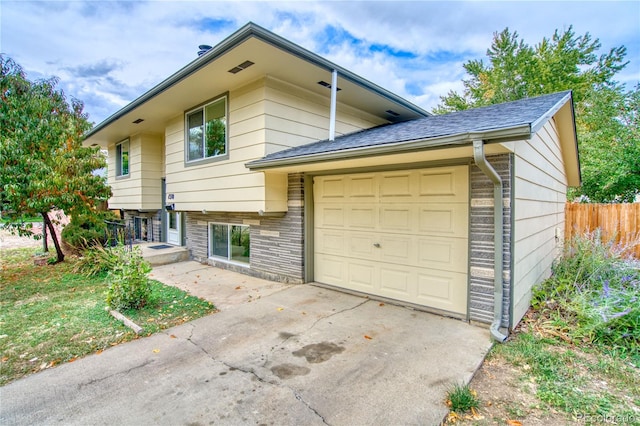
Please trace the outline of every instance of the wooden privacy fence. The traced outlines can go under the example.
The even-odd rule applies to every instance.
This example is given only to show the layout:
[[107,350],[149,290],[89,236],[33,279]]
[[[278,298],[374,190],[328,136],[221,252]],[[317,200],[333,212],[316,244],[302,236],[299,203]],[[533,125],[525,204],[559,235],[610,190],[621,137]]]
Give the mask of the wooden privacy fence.
[[625,252],[640,259],[640,203],[610,204],[566,203],[565,210],[565,240],[570,241],[575,235],[580,235],[600,229],[603,241],[608,242],[613,240],[622,247],[626,248]]

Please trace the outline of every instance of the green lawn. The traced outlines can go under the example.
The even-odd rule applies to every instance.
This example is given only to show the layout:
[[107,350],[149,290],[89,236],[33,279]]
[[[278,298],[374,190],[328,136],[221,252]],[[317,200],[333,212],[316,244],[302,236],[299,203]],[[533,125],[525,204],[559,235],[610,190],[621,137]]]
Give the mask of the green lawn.
[[[139,337],[133,331],[111,316],[106,310],[105,293],[108,286],[105,276],[87,277],[73,272],[73,259],[54,265],[34,266],[32,259],[35,249],[3,250],[1,255],[0,284],[0,385],[6,384],[28,374],[52,367]],[[144,336],[214,312],[216,308],[210,303],[189,295],[178,289],[153,281],[151,302],[139,312],[127,311],[122,313],[144,328]]]
[[595,418],[600,417],[604,419],[622,419],[618,422],[640,425],[640,371],[628,359],[624,359],[604,353],[596,348],[582,347],[568,344],[555,337],[543,337],[531,331],[517,334],[514,339],[503,345],[495,346],[489,357],[501,357],[509,363],[521,369],[524,373],[520,378],[527,386],[534,385],[536,397],[547,407],[566,413],[578,420],[585,420],[587,415]]

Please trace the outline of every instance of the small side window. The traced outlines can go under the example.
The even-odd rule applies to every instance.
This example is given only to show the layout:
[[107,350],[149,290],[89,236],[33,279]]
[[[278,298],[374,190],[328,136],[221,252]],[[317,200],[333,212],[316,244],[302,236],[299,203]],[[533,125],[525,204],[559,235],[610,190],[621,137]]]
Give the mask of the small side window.
[[121,142],[116,145],[116,176],[129,176],[129,140],[124,140],[126,141]]

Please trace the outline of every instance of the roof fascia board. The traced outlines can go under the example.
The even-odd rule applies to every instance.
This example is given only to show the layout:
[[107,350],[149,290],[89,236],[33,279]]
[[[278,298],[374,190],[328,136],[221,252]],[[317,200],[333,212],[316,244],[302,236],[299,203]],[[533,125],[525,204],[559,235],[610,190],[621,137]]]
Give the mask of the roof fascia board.
[[495,143],[527,139],[531,137],[530,125],[527,124],[504,129],[484,132],[471,132],[426,139],[405,141],[380,145],[313,154],[304,156],[270,160],[255,160],[244,165],[252,171],[259,171],[292,165],[331,161],[397,153],[446,148],[450,146],[458,146],[471,144],[473,140],[481,139],[488,143]]
[[400,97],[325,59],[320,56],[289,41],[253,23],[249,22],[201,56],[195,59],[154,87],[103,121],[86,134],[85,139],[90,137],[174,85],[207,65],[222,55],[251,37],[255,37],[293,55],[330,71],[337,70],[341,77],[347,79],[360,86],[392,101],[423,116],[432,115],[419,107]]
[[153,98],[171,87],[175,84],[194,73],[250,37],[252,33],[251,28],[253,24],[249,23],[238,30],[201,56],[192,61],[163,81],[106,119],[85,135],[85,138],[88,138]]
[[336,70],[340,77],[360,86],[405,107],[422,116],[431,116],[432,114],[397,95],[393,93],[322,57],[286,39],[263,28],[255,24],[250,23],[254,34],[264,41],[273,45],[278,48],[291,54],[325,69],[330,72]]
[[544,124],[560,110],[565,103],[571,99],[573,93],[569,92],[544,114],[531,124],[532,133],[536,133]]

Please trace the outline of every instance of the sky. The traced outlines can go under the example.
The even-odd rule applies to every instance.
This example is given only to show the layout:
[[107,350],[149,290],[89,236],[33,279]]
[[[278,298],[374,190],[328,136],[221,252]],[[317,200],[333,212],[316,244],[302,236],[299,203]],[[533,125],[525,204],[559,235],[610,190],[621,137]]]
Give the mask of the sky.
[[563,31],[571,26],[577,35],[588,33],[602,44],[601,54],[621,45],[626,46],[629,64],[616,78],[630,89],[640,82],[640,1],[538,1],[534,2],[516,1],[299,1],[295,2],[241,1],[116,1],[102,0],[46,1],[0,0],[0,52],[20,64],[30,80],[57,76],[66,95],[83,101],[91,122],[99,123],[196,58],[199,44],[215,45],[248,22],[253,22],[431,111],[450,90],[461,92],[465,61],[485,58],[494,33],[507,28],[518,33],[527,44],[534,45],[557,30]]

